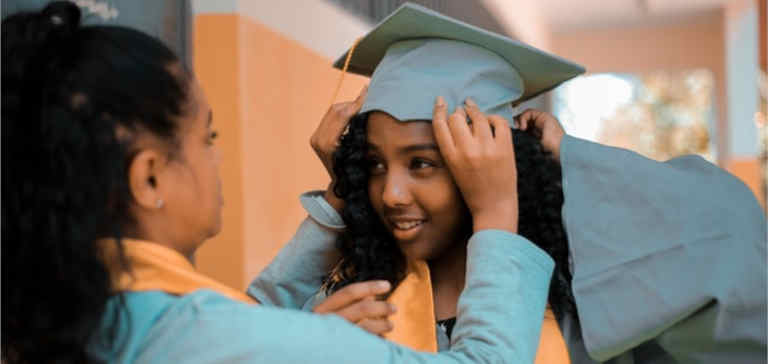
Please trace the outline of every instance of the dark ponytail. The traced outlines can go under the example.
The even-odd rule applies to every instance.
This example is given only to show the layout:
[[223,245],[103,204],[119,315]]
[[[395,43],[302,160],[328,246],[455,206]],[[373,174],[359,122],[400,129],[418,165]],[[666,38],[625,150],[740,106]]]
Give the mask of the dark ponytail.
[[117,295],[110,280],[107,268],[100,258],[99,240],[107,237],[120,238],[134,223],[129,210],[131,195],[127,185],[127,167],[135,153],[132,136],[148,132],[165,141],[171,152],[177,145],[178,121],[188,105],[186,72],[174,54],[159,41],[138,31],[120,27],[80,26],[80,9],[69,1],[53,2],[40,11],[12,15],[2,21],[2,360],[8,363],[87,363],[100,361],[92,353],[97,330],[105,325],[114,331],[118,322],[103,322],[108,313],[108,306],[120,311],[121,305],[108,305],[108,300]]

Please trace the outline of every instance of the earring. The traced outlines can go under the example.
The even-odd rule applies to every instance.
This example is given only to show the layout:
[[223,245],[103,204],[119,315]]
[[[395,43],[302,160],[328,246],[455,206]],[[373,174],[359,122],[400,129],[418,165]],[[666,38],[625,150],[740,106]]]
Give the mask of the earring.
[[164,201],[162,199],[158,199],[156,202],[156,207],[158,208],[162,208],[164,205]]

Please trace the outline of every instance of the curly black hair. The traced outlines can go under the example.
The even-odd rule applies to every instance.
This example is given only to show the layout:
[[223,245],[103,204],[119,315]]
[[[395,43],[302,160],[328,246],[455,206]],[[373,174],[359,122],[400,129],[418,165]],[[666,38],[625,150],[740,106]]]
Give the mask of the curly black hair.
[[133,225],[129,209],[132,199],[128,184],[127,167],[135,153],[131,137],[140,132],[148,132],[169,143],[169,153],[177,144],[177,117],[183,113],[188,101],[186,78],[168,68],[179,63],[178,59],[161,41],[126,27],[80,26],[81,10],[70,1],[53,2],[40,11],[14,14],[2,20],[2,333],[2,361],[8,363],[91,363],[100,361],[87,349],[99,341],[111,346],[118,320],[111,322],[111,335],[98,336],[94,333],[103,326],[105,317],[121,317],[107,307],[120,311],[124,305],[108,305],[108,299],[122,297],[114,288],[101,254],[99,239],[114,237],[122,254],[121,236]]
[[[367,134],[368,114],[357,114],[350,122],[348,130],[342,137],[339,146],[334,155],[334,172],[337,177],[334,193],[346,202],[341,214],[348,228],[338,236],[337,245],[342,257],[326,279],[325,287],[328,292],[333,292],[348,284],[373,279],[387,280],[395,286],[403,278],[406,259],[374,210],[368,194],[369,174],[367,156]],[[572,276],[570,270],[567,238],[562,221],[561,212],[564,199],[562,188],[560,165],[548,152],[544,151],[539,141],[529,133],[512,130],[518,174],[519,210],[519,234],[533,242],[552,257],[556,265],[550,287],[548,300],[555,314],[559,317],[566,313],[574,312],[575,307],[571,287]]]

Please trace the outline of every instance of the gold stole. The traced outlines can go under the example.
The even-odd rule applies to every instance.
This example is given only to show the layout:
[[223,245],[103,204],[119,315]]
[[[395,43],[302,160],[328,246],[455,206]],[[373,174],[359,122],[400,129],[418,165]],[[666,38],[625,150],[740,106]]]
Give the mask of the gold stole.
[[[415,350],[427,352],[437,352],[436,322],[429,269],[427,263],[422,261],[416,262],[412,261],[408,263],[405,277],[388,298],[388,302],[393,303],[397,308],[397,312],[390,317],[394,327],[392,331],[383,336],[387,339]],[[540,364],[569,364],[570,360],[565,342],[554,315],[551,310],[547,307],[542,325],[541,335],[535,363]]]
[[437,352],[436,322],[434,311],[430,273],[427,263],[423,261],[408,261],[405,277],[390,295],[388,301],[396,306],[397,312],[389,317],[394,329],[383,336],[392,341],[419,351],[430,352]]
[[242,292],[225,285],[196,271],[195,267],[180,253],[170,248],[151,242],[128,239],[122,239],[126,261],[130,267],[130,271],[125,271],[120,269],[115,240],[111,239],[103,239],[102,244],[105,261],[111,272],[114,285],[118,291],[145,291],[158,290],[174,295],[184,295],[200,289],[207,289],[211,290],[235,300],[253,304],[258,303],[254,299]]

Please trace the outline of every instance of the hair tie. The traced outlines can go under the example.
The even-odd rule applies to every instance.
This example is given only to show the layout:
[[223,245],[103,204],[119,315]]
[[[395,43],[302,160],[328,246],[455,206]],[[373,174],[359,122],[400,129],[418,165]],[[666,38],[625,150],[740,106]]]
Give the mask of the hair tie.
[[67,1],[57,1],[49,4],[46,8],[41,11],[44,21],[48,23],[51,28],[49,32],[53,37],[54,39],[66,37],[72,34],[80,26],[81,16],[80,8],[74,3]]

